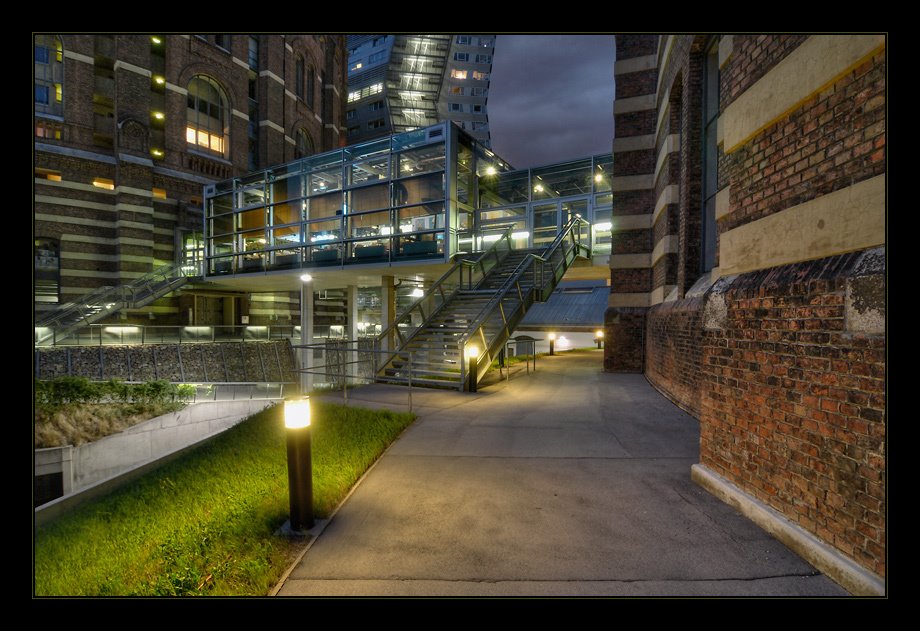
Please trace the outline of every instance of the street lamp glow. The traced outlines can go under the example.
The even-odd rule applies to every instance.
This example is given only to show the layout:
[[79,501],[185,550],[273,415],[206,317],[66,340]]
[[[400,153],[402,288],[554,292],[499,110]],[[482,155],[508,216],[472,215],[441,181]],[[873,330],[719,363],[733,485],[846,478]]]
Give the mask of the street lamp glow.
[[556,334],[553,332],[552,332],[548,334],[548,337],[549,341],[555,341],[556,339]]
[[311,423],[311,413],[309,397],[305,397],[301,399],[287,400],[284,403],[284,417],[285,427],[289,429],[299,429],[309,427]]
[[312,275],[308,273],[307,273],[300,275],[300,280],[305,283],[310,283],[313,279]]
[[603,339],[604,337],[604,331],[602,330],[597,330],[595,333],[595,337],[598,339]]
[[478,357],[479,351],[478,347],[475,343],[467,346],[466,351],[466,356],[470,359],[474,359]]

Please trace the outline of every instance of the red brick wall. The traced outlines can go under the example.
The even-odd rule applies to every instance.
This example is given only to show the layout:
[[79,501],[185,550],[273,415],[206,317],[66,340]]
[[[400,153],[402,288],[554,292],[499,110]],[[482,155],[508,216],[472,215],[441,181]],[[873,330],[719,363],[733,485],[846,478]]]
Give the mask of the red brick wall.
[[756,34],[752,35],[734,35],[733,46],[734,63],[730,62],[722,71],[722,91],[721,103],[723,107],[733,101],[803,42],[807,39],[808,35],[771,35]]
[[694,299],[663,303],[648,310],[646,333],[646,376],[651,383],[680,407],[699,419],[700,413],[700,397],[702,378],[700,367],[702,352],[700,344],[701,334],[701,299]]
[[621,307],[614,309],[608,309],[605,315],[605,344],[604,369],[608,372],[642,373],[644,364],[644,344],[645,314],[648,309],[640,308]]
[[859,252],[747,274],[737,278],[724,295],[727,309],[723,327],[702,334],[701,463],[753,495],[874,572],[885,576],[886,451],[885,446],[886,336],[851,333],[845,329],[845,298],[847,281]]
[[759,133],[747,144],[723,158],[720,168],[730,185],[730,214],[719,224],[722,232],[886,172],[886,57],[883,51],[810,99],[794,112]]

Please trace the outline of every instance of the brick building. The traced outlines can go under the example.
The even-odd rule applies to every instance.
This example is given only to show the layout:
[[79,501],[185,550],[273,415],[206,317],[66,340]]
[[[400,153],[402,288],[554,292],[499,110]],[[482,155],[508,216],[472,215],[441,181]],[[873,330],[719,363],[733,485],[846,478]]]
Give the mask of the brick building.
[[886,37],[879,35],[632,36],[617,36],[611,289],[607,313],[605,367],[607,371],[644,372],[652,385],[701,421],[700,463],[692,471],[695,480],[748,514],[854,593],[880,593],[886,572],[886,289]]
[[[35,306],[38,313],[102,286],[126,284],[165,263],[199,262],[202,252],[202,192],[205,184],[343,145],[346,57],[343,35],[48,35],[34,36],[34,168]],[[168,295],[137,312],[123,311],[121,318],[163,324],[238,323],[238,315],[250,309],[249,298],[192,286],[182,291],[183,299]],[[285,295],[264,294],[262,311],[292,313]]]

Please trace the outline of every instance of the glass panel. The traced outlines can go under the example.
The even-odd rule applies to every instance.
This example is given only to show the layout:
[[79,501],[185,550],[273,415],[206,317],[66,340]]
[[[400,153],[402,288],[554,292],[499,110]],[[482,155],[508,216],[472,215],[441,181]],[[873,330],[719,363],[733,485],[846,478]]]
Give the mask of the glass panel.
[[533,241],[534,247],[541,247],[549,245],[555,238],[558,231],[558,207],[556,203],[545,205],[535,205],[533,208]]
[[388,183],[379,185],[373,186],[353,190],[348,193],[349,197],[349,213],[354,213],[369,210],[374,210],[382,208],[386,208],[390,206],[390,191]]
[[612,194],[602,194],[595,197],[595,208],[602,206],[612,206]]
[[613,160],[612,156],[595,157],[594,182],[594,188],[595,192],[605,192],[611,190],[611,180],[613,173]]
[[295,225],[272,229],[272,244],[275,246],[290,246],[302,244],[301,237],[301,229],[300,225]]
[[587,210],[588,204],[587,200],[577,200],[562,203],[562,226],[566,225],[576,214],[587,220]]
[[528,185],[529,181],[528,170],[500,173],[493,175],[485,175],[480,178],[480,207],[490,207],[529,201]]
[[417,146],[428,143],[428,130],[424,129],[420,129],[396,135],[392,139],[392,150],[396,151]]
[[237,230],[246,230],[256,228],[263,228],[266,224],[266,215],[264,207],[249,211],[236,213],[237,221]]
[[386,236],[392,233],[392,229],[389,210],[378,212],[355,215],[350,215],[347,217],[349,228],[348,234],[352,238],[357,238],[375,236]]
[[258,204],[265,204],[265,191],[263,187],[255,188],[244,189],[240,191],[239,202],[239,207],[246,207]]
[[593,174],[590,158],[539,169],[532,169],[533,200],[592,193]]
[[211,215],[215,215],[232,212],[233,208],[233,198],[232,194],[228,194],[219,196],[209,199],[209,212]]
[[211,221],[211,234],[216,235],[230,233],[234,230],[233,224],[235,215],[229,214],[214,217]]
[[430,233],[417,235],[399,237],[397,241],[398,255],[402,257],[432,257],[443,256],[444,252],[444,246],[443,233]]
[[311,223],[306,226],[308,242],[314,244],[341,240],[342,235],[341,228],[341,221],[338,219]]
[[326,245],[318,245],[313,247],[307,248],[305,255],[309,261],[316,265],[330,265],[339,263],[341,259],[340,245],[336,244],[330,244]]
[[233,251],[233,247],[234,235],[226,234],[209,239],[210,243],[211,253],[213,255],[218,255],[230,253]]
[[262,250],[266,248],[266,240],[264,231],[253,231],[241,233],[242,251],[247,252]]
[[382,157],[387,160],[390,148],[390,142],[389,138],[382,139],[350,147],[344,149],[345,160],[359,160],[380,154],[388,154]]
[[401,177],[445,169],[445,145],[442,143],[427,146],[401,153],[398,157],[398,176]]
[[304,196],[303,179],[300,175],[293,175],[293,176],[277,179],[271,184],[272,196],[272,201],[276,202],[299,198]]
[[398,218],[399,232],[404,233],[431,230],[443,229],[445,224],[444,204],[430,204],[427,205],[404,208],[398,210]]
[[525,207],[521,206],[519,207],[507,208],[496,210],[480,211],[480,219],[483,221],[506,218],[512,218],[523,217],[525,214]]
[[335,216],[341,214],[342,206],[342,194],[337,192],[328,195],[312,198],[308,200],[308,213],[307,217],[311,219],[316,219]]
[[342,177],[341,168],[337,167],[333,169],[329,169],[313,172],[309,176],[308,194],[313,195],[323,194],[329,191],[338,190],[342,188]]
[[431,175],[394,182],[394,196],[397,206],[421,203],[445,199],[443,174],[439,173]]
[[351,185],[364,184],[388,179],[389,175],[389,154],[365,161],[349,166],[349,180]]
[[361,241],[355,242],[351,244],[351,254],[353,262],[370,262],[388,258],[390,246],[390,237]]
[[302,219],[302,210],[304,206],[304,202],[298,201],[291,203],[274,205],[271,209],[271,220],[272,225],[280,225],[300,222]]

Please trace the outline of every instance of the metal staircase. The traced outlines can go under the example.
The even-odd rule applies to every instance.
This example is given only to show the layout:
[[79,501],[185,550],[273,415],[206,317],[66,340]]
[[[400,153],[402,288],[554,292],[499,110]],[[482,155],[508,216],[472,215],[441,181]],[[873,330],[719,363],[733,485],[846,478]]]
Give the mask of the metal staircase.
[[381,335],[378,341],[381,348],[389,350],[377,373],[377,381],[473,391],[533,302],[546,300],[576,257],[591,257],[590,223],[575,215],[549,247],[542,249],[514,250],[510,229],[477,258],[460,260],[420,298],[398,317]]
[[187,264],[170,264],[159,268],[127,284],[118,287],[106,286],[95,290],[81,297],[77,302],[65,303],[53,311],[42,316],[36,323],[36,330],[42,329],[41,337],[36,333],[35,343],[40,344],[53,338],[60,339],[77,328],[93,323],[122,309],[138,309],[179,288],[189,280]]

